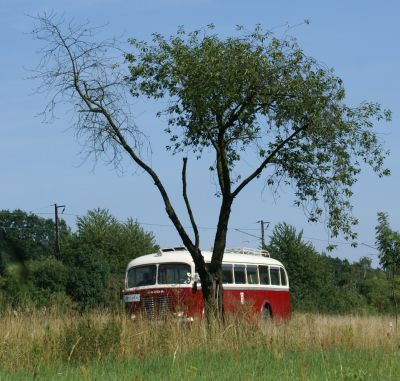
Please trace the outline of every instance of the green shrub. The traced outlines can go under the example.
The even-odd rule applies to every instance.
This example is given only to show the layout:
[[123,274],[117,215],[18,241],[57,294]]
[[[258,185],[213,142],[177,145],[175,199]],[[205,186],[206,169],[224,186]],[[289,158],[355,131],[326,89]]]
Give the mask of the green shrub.
[[65,291],[68,275],[68,268],[61,262],[53,257],[43,257],[38,260],[30,262],[30,275],[32,279],[34,286],[38,288],[47,290],[51,293],[57,293]]

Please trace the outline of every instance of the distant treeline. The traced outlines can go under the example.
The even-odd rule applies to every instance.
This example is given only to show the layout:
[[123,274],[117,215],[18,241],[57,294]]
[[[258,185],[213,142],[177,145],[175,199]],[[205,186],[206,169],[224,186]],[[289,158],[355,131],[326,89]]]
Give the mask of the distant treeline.
[[[158,248],[152,233],[144,231],[138,223],[131,219],[122,224],[105,209],[97,209],[88,212],[86,216],[77,218],[77,231],[73,233],[62,219],[59,224],[59,239],[61,248],[59,252],[55,249],[55,227],[53,219],[47,219],[20,210],[10,211],[0,211],[0,309],[13,308],[34,308],[49,307],[83,309],[114,306],[119,301],[119,291],[123,285],[124,272],[127,264],[132,258],[153,252]],[[364,257],[353,263],[319,253],[291,226],[284,223],[276,225],[267,248],[273,257],[283,262],[289,274],[293,310],[338,314],[351,313],[394,313],[393,298],[398,299],[396,284],[400,278],[395,277],[396,282],[388,280],[389,274],[381,269],[372,268],[370,258]]]
[[303,240],[301,232],[297,233],[294,227],[283,223],[276,225],[268,249],[273,257],[283,262],[287,269],[290,281],[292,309],[300,311],[340,314],[349,313],[394,313],[395,305],[392,299],[399,300],[399,291],[400,276],[396,275],[394,284],[391,278],[392,274],[387,270],[372,267],[370,258],[362,257],[354,263],[317,252],[313,245]]
[[65,308],[87,309],[111,306],[119,301],[119,292],[123,284],[124,272],[128,262],[135,257],[156,251],[156,247],[153,233],[146,232],[134,220],[130,219],[122,224],[105,209],[97,209],[88,212],[86,216],[77,218],[77,231],[73,233],[63,220],[60,220],[59,229],[60,253],[55,248],[55,225],[53,219],[47,219],[20,210],[10,211],[4,210],[0,212],[0,307],[7,308],[32,307],[37,308],[55,306]]

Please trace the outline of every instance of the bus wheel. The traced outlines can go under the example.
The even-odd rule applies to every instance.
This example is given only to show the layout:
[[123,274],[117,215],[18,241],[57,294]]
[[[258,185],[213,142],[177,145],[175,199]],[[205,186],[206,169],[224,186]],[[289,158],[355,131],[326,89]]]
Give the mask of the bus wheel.
[[265,304],[261,312],[261,315],[262,319],[267,320],[273,319],[272,318],[272,312],[270,306],[267,304]]

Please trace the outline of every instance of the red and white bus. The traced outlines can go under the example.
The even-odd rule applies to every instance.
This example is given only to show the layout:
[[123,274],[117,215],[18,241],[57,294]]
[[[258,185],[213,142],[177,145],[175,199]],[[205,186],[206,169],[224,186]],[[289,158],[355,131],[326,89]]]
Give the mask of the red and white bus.
[[[127,266],[125,283],[124,298],[126,310],[130,317],[134,319],[141,315],[151,319],[159,319],[171,314],[181,320],[192,320],[197,317],[201,318],[204,312],[204,305],[198,276],[195,272],[195,267],[190,253],[183,247],[158,250],[159,252],[139,257],[131,261]],[[264,250],[244,249],[228,249],[225,253],[222,266],[223,273],[224,305],[225,311],[232,311],[244,305],[249,306],[252,311],[263,316],[284,319],[289,318],[291,314],[288,276],[282,263],[270,257],[268,252]],[[212,253],[204,250],[203,255],[206,263],[210,263]]]

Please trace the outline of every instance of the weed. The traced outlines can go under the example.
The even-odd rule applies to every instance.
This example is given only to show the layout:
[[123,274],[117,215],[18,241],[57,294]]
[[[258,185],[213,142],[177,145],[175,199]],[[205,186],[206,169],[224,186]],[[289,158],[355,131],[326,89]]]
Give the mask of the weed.
[[100,360],[106,357],[116,357],[119,351],[120,346],[121,326],[114,318],[106,322],[101,326],[96,325],[89,317],[84,320],[80,320],[77,325],[75,324],[71,325],[64,330],[60,342],[60,352],[64,361],[71,362],[81,362],[86,363],[95,360]]

